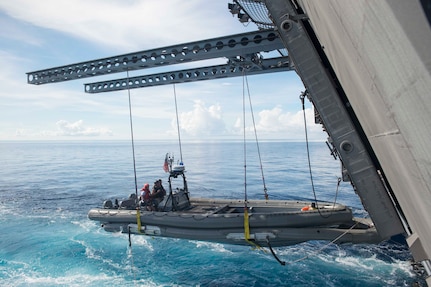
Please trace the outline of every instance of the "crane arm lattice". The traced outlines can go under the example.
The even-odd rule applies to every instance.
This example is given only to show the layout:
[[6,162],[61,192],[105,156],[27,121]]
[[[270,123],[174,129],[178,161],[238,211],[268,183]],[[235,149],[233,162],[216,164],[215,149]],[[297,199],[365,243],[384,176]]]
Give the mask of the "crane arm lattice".
[[152,68],[195,61],[219,58],[237,59],[246,58],[257,53],[281,50],[285,47],[275,31],[270,29],[221,37],[164,47],[104,58],[36,71],[27,73],[27,80],[29,84],[34,84],[38,85],[78,79],[140,69]]
[[261,61],[257,67],[256,67],[244,62],[244,66],[239,66],[239,63],[205,67],[176,71],[125,78],[85,84],[85,92],[90,93],[97,93],[139,88],[162,85],[214,79],[241,76],[244,68],[247,68],[247,75],[252,75],[266,73],[279,72],[292,70],[288,57],[280,57]]

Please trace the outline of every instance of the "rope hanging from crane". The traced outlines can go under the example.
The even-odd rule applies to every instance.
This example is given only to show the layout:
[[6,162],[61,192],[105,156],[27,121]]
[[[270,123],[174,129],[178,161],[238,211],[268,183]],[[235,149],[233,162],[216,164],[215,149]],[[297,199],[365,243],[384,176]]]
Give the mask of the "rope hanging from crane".
[[251,99],[250,91],[248,83],[248,79],[244,68],[243,76],[245,80],[245,84],[247,89],[248,96],[251,115],[251,116],[253,124],[255,139],[259,160],[260,168],[262,179],[264,189],[264,193],[265,201],[269,199],[264,175],[262,162],[260,150],[259,142],[258,140],[256,127],[253,109]]
[[[136,164],[135,155],[134,138],[133,125],[132,114],[131,101],[131,97],[130,88],[128,88],[128,96],[129,110],[130,130],[131,134],[132,152],[133,158],[134,178],[135,188],[136,202],[137,207],[138,205],[138,192],[137,181]],[[127,79],[129,79],[129,72],[127,69]]]
[[[253,124],[257,143],[257,136],[255,124],[251,102],[251,100],[245,69],[244,67],[243,72],[243,140],[244,162],[244,238],[246,242],[255,247],[259,249],[262,248],[251,238],[250,231],[250,227],[248,209],[247,183],[247,162],[246,139],[246,113],[245,109],[246,87],[247,85],[248,96],[249,98],[250,108],[253,120]],[[265,199],[268,199],[263,172],[260,153],[259,146],[257,144],[261,169],[262,173],[262,177],[264,185]]]
[[248,203],[247,192],[247,161],[246,140],[246,120],[245,113],[246,115],[245,108],[245,72],[243,69],[243,149],[244,171],[244,237],[247,242],[251,244],[250,238],[249,221],[248,208],[247,201]]
[[[134,140],[133,122],[132,118],[131,97],[130,88],[127,89],[128,93],[129,112],[130,126],[131,138],[132,148],[133,162],[134,174],[135,194],[136,214],[137,223],[138,229],[138,233],[142,232],[141,231],[140,209],[139,202],[138,191],[137,182],[136,161],[135,153]],[[127,78],[129,78],[129,72],[127,69]],[[130,234],[129,237],[129,244],[131,244],[130,241]]]
[[180,162],[183,163],[182,152],[182,148],[180,132],[179,118],[178,113],[177,100],[175,84],[173,84],[174,97],[175,103],[176,116],[177,128],[179,144],[180,154]]
[[[136,215],[138,230],[139,234],[141,232],[141,228],[140,211],[138,194],[137,177],[136,166],[136,162],[134,142],[133,122],[132,118],[131,97],[130,89],[128,86],[128,95],[129,111],[130,127],[131,137],[132,149],[133,161],[134,175],[135,193]],[[130,257],[131,261],[131,270],[133,271],[134,281],[136,281],[136,274],[134,266],[134,261],[132,249],[131,232],[131,228],[129,225],[128,230],[128,237],[129,243],[128,256]],[[129,83],[129,72],[127,69],[127,77]]]
[[[304,125],[306,144],[307,156],[309,173],[314,200],[315,207],[322,218],[328,218],[332,215],[333,211],[333,208],[331,211],[328,215],[323,215],[319,209],[317,197],[315,189],[313,175],[311,165],[310,152],[309,145],[308,132],[306,116],[305,105],[305,98],[308,94],[308,90],[306,90],[300,94],[300,98],[302,105],[303,115]],[[334,200],[333,206],[335,206],[338,194],[340,182],[341,182],[341,178],[338,178],[337,183],[336,192]]]

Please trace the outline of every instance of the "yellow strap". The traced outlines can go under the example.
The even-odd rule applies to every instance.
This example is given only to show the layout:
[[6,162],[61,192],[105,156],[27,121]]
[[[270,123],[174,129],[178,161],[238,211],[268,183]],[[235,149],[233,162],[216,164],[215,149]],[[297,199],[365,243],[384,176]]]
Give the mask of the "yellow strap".
[[250,238],[249,220],[248,210],[245,206],[244,211],[244,233],[245,239],[247,242]]
[[137,225],[138,233],[141,233],[141,224],[140,213],[140,209],[138,208],[136,209],[137,213],[136,212]]
[[250,231],[249,220],[248,209],[246,206],[244,209],[244,233],[245,241],[256,248],[261,249],[261,247],[253,241],[250,240]]

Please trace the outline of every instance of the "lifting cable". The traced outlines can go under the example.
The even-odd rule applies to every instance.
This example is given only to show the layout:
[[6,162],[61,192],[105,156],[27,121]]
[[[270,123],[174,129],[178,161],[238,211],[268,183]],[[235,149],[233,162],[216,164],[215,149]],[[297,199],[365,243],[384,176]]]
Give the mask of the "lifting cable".
[[[138,193],[137,180],[136,163],[135,154],[134,139],[133,124],[132,117],[131,100],[131,96],[130,89],[128,86],[128,97],[129,109],[130,127],[131,135],[132,149],[133,161],[134,173],[135,193],[136,199],[135,197],[136,209],[136,215],[138,227],[138,232],[141,232],[140,210],[139,206]],[[129,243],[128,256],[130,257],[131,263],[131,268],[133,273],[134,279],[135,285],[136,283],[136,275],[134,266],[134,262],[132,250],[131,232],[131,228],[132,227],[128,226],[128,237]],[[129,82],[129,72],[127,69],[127,77],[128,81],[126,82]]]
[[316,206],[316,208],[320,216],[324,218],[329,218],[332,214],[335,207],[337,197],[338,193],[338,190],[341,180],[342,179],[338,178],[336,193],[332,210],[331,211],[328,215],[323,215],[320,210],[318,204],[314,183],[311,165],[310,153],[308,135],[307,128],[307,124],[305,106],[305,98],[308,93],[307,89],[306,91],[301,93],[300,98],[302,105],[304,124],[305,135],[306,141],[306,147],[308,163],[308,167],[309,171],[312,190],[314,198],[314,202]]
[[[269,237],[266,237],[267,244],[273,256],[280,264],[284,266],[287,264],[289,265],[303,261],[312,256],[310,255],[306,255],[296,260],[288,262],[280,260],[279,258],[274,251],[272,247],[270,242]],[[318,254],[328,247],[332,244],[336,244],[334,243],[339,240],[356,227],[359,223],[359,221],[357,221],[357,222],[344,232],[320,248],[316,251],[312,253],[313,256]]]
[[[316,251],[312,253],[313,256],[318,254],[328,247],[332,244],[336,244],[334,243],[339,240],[356,227],[359,223],[359,221],[357,221],[357,222],[344,232],[320,248]],[[269,248],[273,256],[280,264],[284,266],[287,264],[289,265],[303,261],[312,256],[310,255],[306,255],[300,258],[293,261],[288,262],[280,260],[273,250],[273,249],[270,243],[269,237],[265,237]]]
[[264,187],[264,194],[265,200],[268,200],[268,196],[266,184],[264,175],[262,162],[259,144],[256,127],[253,109],[252,106],[251,98],[250,93],[247,76],[244,70],[243,76],[244,76],[248,94],[250,110],[252,119],[255,137],[256,144],[257,148],[260,166],[261,173],[263,185]]
[[179,142],[180,156],[180,163],[183,163],[182,153],[182,149],[180,133],[179,119],[178,115],[177,100],[176,93],[175,84],[173,84],[174,97],[175,103],[176,116],[177,126],[178,138]]
[[351,227],[341,234],[320,248],[316,251],[311,253],[310,255],[306,255],[298,259],[288,262],[282,261],[278,259],[272,249],[269,244],[269,239],[267,238],[268,245],[270,248],[273,255],[281,265],[288,265],[300,262],[305,260],[320,253],[325,249],[327,248],[332,244],[339,240],[343,237],[349,232],[355,228],[359,223],[359,222],[354,223]]
[[[261,249],[261,247],[251,238],[250,233],[249,216],[248,211],[248,207],[247,202],[248,204],[247,191],[247,169],[246,171],[247,164],[246,141],[246,122],[245,99],[245,85],[246,83],[245,68],[243,68],[243,141],[244,163],[244,237],[245,241],[256,248]],[[250,99],[250,93],[249,96]],[[253,121],[254,124],[254,118]]]
[[250,243],[249,217],[248,212],[248,208],[247,204],[248,200],[247,195],[247,173],[246,169],[247,163],[246,139],[246,118],[245,113],[246,115],[245,108],[245,70],[243,67],[243,145],[244,175],[244,237],[247,242]]
[[[131,96],[130,89],[128,86],[128,96],[129,108],[130,128],[131,136],[132,150],[133,160],[134,174],[135,190],[136,200],[135,198],[136,204],[138,207],[138,193],[137,180],[136,165],[135,154],[134,139],[133,124],[132,117],[131,100]],[[129,72],[127,69],[127,77],[129,83]]]
[[[136,214],[138,229],[138,233],[142,232],[141,231],[140,211],[138,193],[137,181],[136,162],[135,152],[134,141],[133,122],[132,119],[131,96],[130,89],[129,86],[127,90],[128,92],[129,112],[130,126],[131,138],[132,146],[133,162],[134,174],[135,194]],[[129,72],[127,69],[127,79],[129,79]]]
[[131,233],[131,228],[129,225],[128,230],[129,247],[128,249],[127,256],[130,257],[132,273],[133,273],[134,281],[136,287],[136,275],[134,263],[134,259],[132,250]]

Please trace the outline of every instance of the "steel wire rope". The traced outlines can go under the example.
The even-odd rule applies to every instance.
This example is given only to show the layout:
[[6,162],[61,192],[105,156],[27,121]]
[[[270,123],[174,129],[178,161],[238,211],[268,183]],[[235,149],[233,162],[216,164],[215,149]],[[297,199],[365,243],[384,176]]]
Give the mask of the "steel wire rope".
[[[128,95],[129,111],[130,127],[131,137],[132,151],[133,161],[134,175],[135,193],[136,215],[137,219],[137,223],[138,233],[142,232],[141,231],[140,212],[138,196],[137,178],[136,163],[135,149],[134,140],[134,136],[132,115],[131,98],[130,88],[128,85]],[[129,247],[128,251],[129,251],[128,255],[131,261],[131,267],[134,279],[134,284],[136,287],[136,274],[134,264],[134,259],[132,250],[131,233],[131,228],[129,225],[128,230]],[[128,81],[129,83],[129,70],[126,71]]]
[[[136,168],[135,145],[135,141],[133,135],[133,131],[132,108],[132,102],[130,94],[130,89],[128,86],[127,90],[127,94],[129,99],[129,110],[130,128],[130,132],[132,143],[133,166],[133,171],[135,182],[135,195],[136,213],[136,217],[139,218],[138,221],[138,232],[140,232],[140,220],[139,213],[138,188],[138,183],[136,173]],[[130,225],[129,227],[129,242],[128,257],[130,257],[131,266],[129,267],[132,269],[133,277],[133,281],[136,286],[136,279],[135,264],[133,259],[132,244],[132,240],[130,234]],[[127,81],[128,83],[129,75],[129,70],[127,70]]]
[[242,72],[243,72],[242,93],[242,97],[243,119],[243,150],[244,172],[244,216],[243,214],[244,220],[244,238],[246,242],[252,245],[255,243],[251,241],[250,240],[250,233],[249,222],[248,207],[247,200],[248,202],[247,193],[247,164],[246,137],[246,124],[245,97],[245,71],[244,66]]
[[[133,163],[134,173],[135,193],[136,196],[135,201],[137,207],[138,205],[138,196],[137,177],[136,167],[135,152],[134,140],[133,123],[132,116],[131,99],[131,95],[129,86],[127,90],[128,92],[129,114],[130,125],[131,139],[132,149]],[[129,72],[127,69],[127,79],[129,79]]]
[[247,90],[249,101],[251,116],[253,124],[255,138],[258,154],[260,167],[263,185],[264,187],[264,194],[265,200],[268,200],[268,196],[266,184],[264,175],[262,161],[261,156],[259,143],[257,133],[254,115],[251,99],[250,91],[248,83],[248,79],[246,74],[244,71],[244,76],[247,89]]
[[134,264],[134,260],[132,248],[131,233],[131,228],[129,225],[128,230],[128,237],[129,243],[127,251],[127,256],[130,257],[131,267],[132,272],[133,274],[134,280],[134,285],[137,286],[136,280],[137,281],[135,268]]
[[246,79],[245,70],[244,66],[242,71],[243,79],[242,92],[243,104],[243,134],[244,170],[244,227],[244,238],[246,242],[258,249],[262,249],[252,238],[251,240],[250,231],[249,219],[248,208],[247,185],[247,163],[246,140],[246,114],[245,105],[246,107],[245,101],[246,103],[245,86]]
[[243,66],[243,73],[242,94],[243,116],[243,148],[244,176],[244,201],[245,207],[244,205],[245,211],[247,208],[247,164],[246,137],[246,121],[245,100],[245,69]]
[[[136,165],[135,150],[134,141],[133,122],[132,118],[131,97],[130,88],[129,85],[127,90],[128,92],[129,114],[130,125],[131,139],[132,148],[133,164],[134,172],[135,194],[136,214],[138,226],[138,232],[140,232],[140,224],[140,211],[138,198],[137,175],[136,169]],[[132,249],[131,234],[131,228],[129,225],[128,229],[129,237],[129,252],[128,256],[130,256],[131,262],[131,267],[134,278],[134,283],[136,287],[136,274],[134,266],[134,261]],[[129,70],[126,71],[128,81],[129,83]]]
[[[282,265],[288,265],[296,263],[303,261],[307,259],[313,255],[316,255],[320,253],[325,249],[343,237],[349,232],[355,228],[359,223],[360,222],[357,222],[344,232],[331,241],[326,244],[314,252],[311,253],[311,255],[306,255],[298,259],[291,261],[287,261],[289,262],[281,261],[284,263],[282,263],[279,261]],[[267,239],[269,242],[268,238]]]
[[[300,96],[300,101],[301,99],[303,113],[304,127],[306,143],[307,158],[308,162],[308,166],[311,184],[313,194],[314,198],[314,202],[316,206],[316,208],[319,214],[322,218],[329,218],[332,214],[334,210],[335,205],[335,201],[334,200],[334,205],[329,215],[323,215],[320,209],[319,208],[317,197],[315,189],[313,176],[311,164],[310,154],[309,143],[307,127],[306,113],[305,108],[305,99],[307,92],[308,94],[307,90],[303,92],[302,92]],[[336,193],[338,194],[338,186],[337,189]]]
[[174,82],[173,86],[174,96],[175,106],[176,114],[177,128],[179,144],[180,154],[180,162],[183,163],[182,152],[182,148],[180,132],[179,118],[178,113],[177,100],[175,84]]

